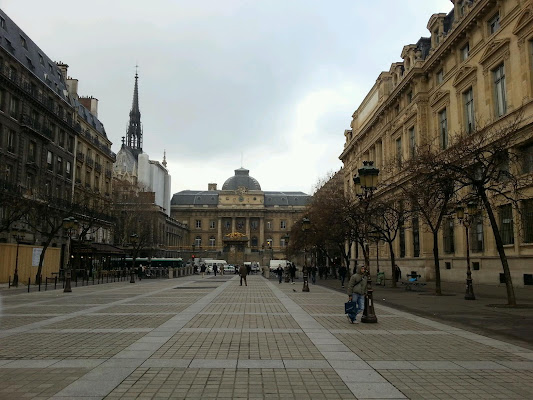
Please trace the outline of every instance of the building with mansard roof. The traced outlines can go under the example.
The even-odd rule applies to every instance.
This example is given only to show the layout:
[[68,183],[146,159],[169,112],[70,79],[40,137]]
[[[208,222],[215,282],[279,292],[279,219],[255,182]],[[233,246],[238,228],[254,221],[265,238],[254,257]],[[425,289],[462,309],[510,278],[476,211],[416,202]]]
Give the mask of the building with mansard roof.
[[[263,191],[258,181],[249,174],[249,170],[241,167],[223,183],[222,189],[218,191],[216,182],[208,184],[207,190],[184,190],[173,195],[171,202],[171,214],[173,218],[188,226],[190,243],[186,244],[183,250],[194,251],[198,257],[223,258],[229,262],[238,263],[245,261],[257,261],[264,264],[271,258],[286,259],[285,250],[292,225],[302,217],[310,196],[302,192]],[[237,235],[239,240],[235,241]]]

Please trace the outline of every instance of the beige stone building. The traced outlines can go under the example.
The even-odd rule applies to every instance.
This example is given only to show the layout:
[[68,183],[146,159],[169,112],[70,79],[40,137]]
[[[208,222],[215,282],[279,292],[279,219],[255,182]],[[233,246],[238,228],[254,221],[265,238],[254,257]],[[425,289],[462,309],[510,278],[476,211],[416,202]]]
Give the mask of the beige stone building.
[[[344,184],[346,192],[353,188],[352,178],[365,160],[373,160],[382,171],[380,179],[386,181],[400,170],[385,172],[383,166],[412,157],[418,144],[428,140],[437,143],[444,150],[456,135],[469,132],[480,122],[487,126],[515,118],[518,112],[524,113],[514,151],[522,155],[524,160],[517,174],[532,174],[533,167],[533,2],[524,0],[495,1],[491,0],[455,0],[451,12],[434,14],[426,24],[431,36],[404,47],[401,52],[402,62],[393,63],[389,71],[382,72],[353,116],[350,129],[345,131],[345,146],[340,158],[344,164]],[[533,195],[520,202],[519,210],[502,201],[498,217],[515,287],[533,283]],[[395,245],[397,260],[404,273],[415,270],[429,280],[434,279],[431,236],[422,227],[415,231],[407,227],[401,231]],[[500,282],[502,269],[495,246],[493,233],[484,218],[471,227],[471,255],[474,282],[496,284]],[[445,220],[440,239],[441,261],[441,276],[444,281],[461,281],[465,279],[466,261],[465,230],[452,218]],[[380,258],[387,258],[387,247],[380,246]]]
[[292,225],[302,216],[310,196],[302,192],[282,192],[262,191],[259,182],[249,175],[248,169],[240,168],[235,171],[235,175],[227,179],[219,191],[215,183],[208,184],[208,190],[187,190],[174,194],[171,203],[171,216],[178,221],[189,226],[189,243],[181,248],[184,255],[193,255],[193,246],[195,257],[224,259],[230,263],[241,263],[245,261],[257,261],[265,265],[269,259],[285,259],[287,242]]

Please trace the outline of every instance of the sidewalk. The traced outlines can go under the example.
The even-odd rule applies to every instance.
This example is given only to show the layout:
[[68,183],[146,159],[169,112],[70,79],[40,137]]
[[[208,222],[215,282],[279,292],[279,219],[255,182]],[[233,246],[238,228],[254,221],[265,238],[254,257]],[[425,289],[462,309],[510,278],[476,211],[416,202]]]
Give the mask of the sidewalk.
[[[506,291],[505,286],[473,285],[476,300],[468,301],[464,299],[465,289],[466,284],[454,283],[442,283],[443,296],[434,296],[435,288],[434,283],[430,282],[420,291],[407,291],[399,282],[397,288],[386,287],[373,285],[375,303],[385,305],[454,326],[497,339],[505,340],[520,346],[524,346],[533,349],[533,288],[516,288],[515,293],[518,305],[530,307],[524,308],[515,308],[495,307],[491,305],[507,305]],[[327,280],[317,280],[317,284],[331,288],[342,293],[346,293],[346,289],[341,288],[340,281],[328,278]]]
[[309,293],[301,292],[301,283],[292,285],[254,275],[248,277],[248,286],[240,286],[238,276],[194,277],[81,287],[68,294],[58,291],[13,295],[0,299],[0,399],[75,399],[79,400],[116,399],[296,399],[529,399],[533,397],[533,350],[492,339],[380,304],[376,305],[378,324],[349,324],[344,313],[345,294],[314,284]]

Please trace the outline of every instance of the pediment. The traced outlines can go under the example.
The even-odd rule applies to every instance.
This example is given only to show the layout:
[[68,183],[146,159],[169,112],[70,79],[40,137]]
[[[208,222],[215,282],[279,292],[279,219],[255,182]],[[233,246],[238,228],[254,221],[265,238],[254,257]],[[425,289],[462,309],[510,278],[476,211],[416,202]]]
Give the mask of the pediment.
[[436,104],[443,99],[449,97],[449,91],[437,91],[432,97],[430,100],[430,103],[432,106]]
[[480,64],[490,65],[495,59],[499,57],[503,54],[509,51],[510,38],[505,38],[507,39],[495,40],[489,42],[483,54],[480,59]]
[[513,34],[517,36],[522,36],[520,35],[528,26],[531,28],[530,24],[531,25],[533,21],[533,6],[529,5],[526,9],[522,11],[521,15],[519,17],[514,29],[513,30]]
[[478,68],[466,65],[459,69],[455,76],[455,78],[453,82],[453,86],[457,87],[458,86],[463,82],[469,78],[476,74]]

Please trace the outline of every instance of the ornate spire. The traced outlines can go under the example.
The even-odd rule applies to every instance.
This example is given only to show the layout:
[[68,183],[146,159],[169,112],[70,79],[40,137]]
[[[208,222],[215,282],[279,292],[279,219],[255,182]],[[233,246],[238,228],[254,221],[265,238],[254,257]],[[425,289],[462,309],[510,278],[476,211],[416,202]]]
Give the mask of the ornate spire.
[[166,150],[164,150],[164,156],[162,164],[165,168],[167,167],[166,154]]
[[127,138],[127,146],[133,149],[138,149],[142,151],[142,136],[141,115],[139,107],[138,94],[138,75],[136,70],[135,78],[135,82],[133,99],[132,106],[131,110],[129,114],[130,118],[126,136]]

